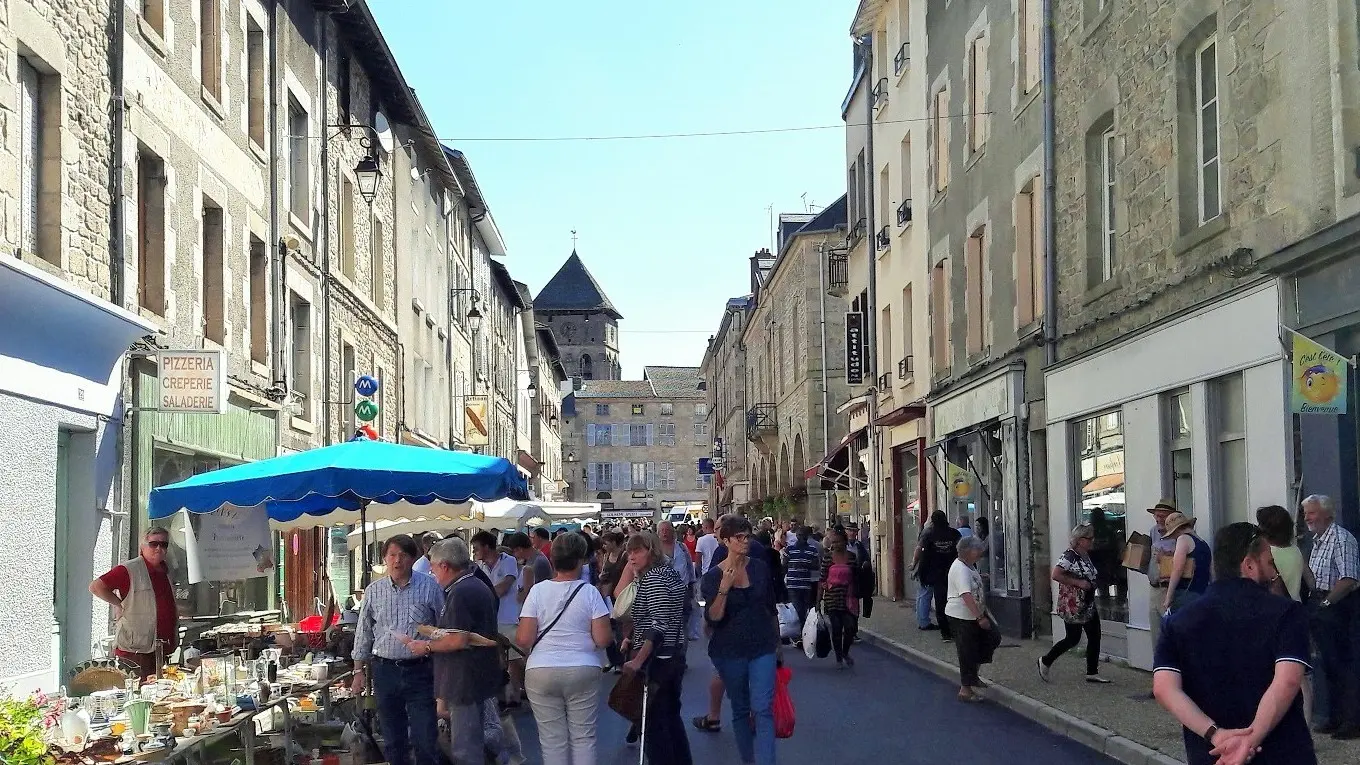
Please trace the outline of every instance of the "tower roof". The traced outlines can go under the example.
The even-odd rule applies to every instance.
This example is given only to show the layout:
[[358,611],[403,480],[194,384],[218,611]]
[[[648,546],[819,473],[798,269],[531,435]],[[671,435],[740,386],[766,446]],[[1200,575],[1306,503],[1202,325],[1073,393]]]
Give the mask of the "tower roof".
[[574,249],[569,258],[533,300],[534,310],[542,312],[558,311],[575,312],[603,312],[617,320],[623,318],[604,293],[599,284],[585,266]]

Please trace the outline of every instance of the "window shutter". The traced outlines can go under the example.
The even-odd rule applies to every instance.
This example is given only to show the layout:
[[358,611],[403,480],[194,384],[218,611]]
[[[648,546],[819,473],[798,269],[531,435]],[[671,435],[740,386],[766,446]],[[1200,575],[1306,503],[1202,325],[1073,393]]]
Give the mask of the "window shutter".
[[19,68],[19,117],[21,177],[20,181],[21,199],[19,248],[36,255],[38,247],[38,217],[37,212],[39,195],[41,118],[40,114],[39,87],[40,82],[37,70],[21,56],[18,60]]
[[990,93],[989,46],[990,36],[985,33],[977,40],[977,75],[979,79],[978,88],[979,95],[978,106],[978,135],[979,145],[986,144],[989,135],[990,115],[987,114]]
[[587,463],[586,476],[586,487],[588,491],[594,492],[598,490],[597,479],[597,463]]
[[596,425],[592,424],[587,424],[586,431],[586,440],[588,446],[596,446]]
[[654,424],[646,424],[646,446],[654,446],[654,432],[655,428]]
[[646,488],[653,491],[656,487],[656,462],[648,462],[646,468]]
[[614,488],[618,490],[631,490],[631,474],[630,470],[631,464],[627,462],[616,462],[614,465]]

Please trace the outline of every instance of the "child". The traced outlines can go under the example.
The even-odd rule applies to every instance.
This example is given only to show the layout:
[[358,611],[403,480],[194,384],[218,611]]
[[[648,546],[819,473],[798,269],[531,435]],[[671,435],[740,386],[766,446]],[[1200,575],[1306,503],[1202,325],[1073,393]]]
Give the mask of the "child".
[[854,587],[854,571],[850,563],[849,553],[844,543],[837,543],[831,549],[831,564],[828,568],[822,596],[822,608],[830,626],[832,646],[835,653],[838,667],[854,666],[854,659],[849,655],[857,620],[858,602]]

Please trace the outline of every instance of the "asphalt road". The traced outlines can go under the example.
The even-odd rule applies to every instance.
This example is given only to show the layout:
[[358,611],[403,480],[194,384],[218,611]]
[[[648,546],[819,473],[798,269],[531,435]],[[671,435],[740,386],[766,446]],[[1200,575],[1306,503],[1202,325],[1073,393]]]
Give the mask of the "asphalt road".
[[[862,643],[855,648],[856,668],[838,671],[832,659],[810,661],[798,651],[788,650],[785,657],[793,672],[791,687],[797,712],[797,726],[794,736],[777,744],[780,765],[917,765],[1030,765],[1098,765],[1115,761],[991,703],[967,704],[956,700],[957,687]],[[695,765],[741,765],[731,734],[730,707],[724,702],[723,733],[703,733],[690,728],[689,737]],[[638,749],[624,744],[628,724],[602,705],[599,721],[599,765],[630,765],[639,761]],[[686,721],[706,711],[708,682],[712,671],[701,642],[691,646],[683,693]],[[522,711],[516,721],[529,763],[540,763],[531,714]],[[606,695],[615,677],[609,674],[603,681]]]

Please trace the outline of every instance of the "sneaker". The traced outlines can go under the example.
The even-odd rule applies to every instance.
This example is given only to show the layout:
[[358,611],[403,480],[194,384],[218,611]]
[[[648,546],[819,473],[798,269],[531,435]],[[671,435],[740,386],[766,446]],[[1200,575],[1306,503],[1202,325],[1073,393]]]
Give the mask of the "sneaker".
[[1111,684],[1111,681],[1097,674],[1089,674],[1085,676],[1086,682],[1096,684]]
[[1043,658],[1041,656],[1037,661],[1037,667],[1040,678],[1045,682],[1051,682],[1050,675],[1051,667],[1043,662]]
[[847,666],[853,668],[855,665],[854,659],[850,656],[846,656],[844,661]]
[[641,733],[641,727],[634,723],[629,730],[626,739],[626,744],[630,745],[635,745],[639,740]]
[[918,629],[922,631],[936,631],[940,629],[939,626],[932,623],[925,626],[918,626]]

